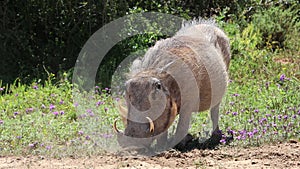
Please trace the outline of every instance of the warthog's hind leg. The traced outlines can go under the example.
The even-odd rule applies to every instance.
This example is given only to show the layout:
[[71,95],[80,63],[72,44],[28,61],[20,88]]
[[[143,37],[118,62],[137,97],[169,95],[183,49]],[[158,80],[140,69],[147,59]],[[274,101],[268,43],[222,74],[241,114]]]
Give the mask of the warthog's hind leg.
[[213,148],[220,144],[220,140],[222,139],[222,132],[220,131],[218,123],[219,123],[219,111],[220,103],[218,103],[218,104],[211,108],[210,110],[210,114],[213,125],[213,131],[211,137],[207,140],[205,142],[201,143],[199,148]]

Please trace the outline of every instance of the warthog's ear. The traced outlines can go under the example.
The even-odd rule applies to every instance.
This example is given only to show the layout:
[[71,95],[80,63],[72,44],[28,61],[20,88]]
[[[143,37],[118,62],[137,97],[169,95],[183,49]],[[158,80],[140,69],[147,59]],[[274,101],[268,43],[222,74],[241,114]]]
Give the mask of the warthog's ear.
[[127,126],[127,118],[128,112],[126,108],[127,107],[122,106],[122,103],[119,103],[118,106],[119,112],[121,116],[122,121],[125,127]]
[[167,128],[171,126],[175,119],[177,114],[177,105],[175,101],[173,100],[175,99],[172,99],[172,102],[170,114],[169,118],[170,116],[169,121],[167,127]]
[[168,68],[173,64],[174,64],[174,61],[171,62],[167,64],[161,68],[158,68],[159,73],[161,73],[165,71],[167,71]]

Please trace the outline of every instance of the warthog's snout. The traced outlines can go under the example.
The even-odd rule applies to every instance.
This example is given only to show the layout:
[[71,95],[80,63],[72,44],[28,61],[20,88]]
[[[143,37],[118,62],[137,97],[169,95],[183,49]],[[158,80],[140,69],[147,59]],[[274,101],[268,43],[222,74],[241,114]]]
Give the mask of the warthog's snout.
[[120,107],[120,111],[123,117],[122,118],[123,123],[125,126],[125,131],[123,132],[119,131],[116,126],[116,120],[114,124],[114,129],[118,134],[118,142],[122,145],[128,146],[124,143],[129,141],[124,141],[122,137],[145,138],[149,138],[158,135],[167,130],[174,120],[177,112],[177,106],[174,100],[172,101],[171,97],[168,90],[164,85],[163,81],[157,78],[154,78],[148,75],[142,74],[136,78],[130,80],[126,82],[126,97],[127,111],[124,107]]

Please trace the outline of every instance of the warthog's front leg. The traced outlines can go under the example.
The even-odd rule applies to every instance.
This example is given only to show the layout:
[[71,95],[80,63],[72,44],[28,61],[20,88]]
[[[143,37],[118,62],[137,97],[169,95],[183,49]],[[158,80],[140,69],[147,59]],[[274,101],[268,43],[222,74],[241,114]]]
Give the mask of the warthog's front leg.
[[171,141],[172,144],[170,145],[174,146],[180,142],[187,136],[189,128],[191,117],[191,113],[181,113],[183,114],[179,114],[179,120],[177,125],[176,132],[174,136]]
[[166,147],[167,149],[168,144],[167,146],[168,142],[168,131],[164,131],[166,132],[162,133],[162,135],[157,138],[157,143],[155,147],[156,151],[165,150]]

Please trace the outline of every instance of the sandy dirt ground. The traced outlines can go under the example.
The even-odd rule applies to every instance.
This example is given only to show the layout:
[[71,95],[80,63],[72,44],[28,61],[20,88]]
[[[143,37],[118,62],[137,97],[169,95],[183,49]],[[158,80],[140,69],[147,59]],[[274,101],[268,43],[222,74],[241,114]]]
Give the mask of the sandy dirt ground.
[[168,151],[156,156],[150,157],[128,157],[109,154],[103,156],[99,156],[80,158],[63,158],[59,159],[35,156],[28,156],[24,157],[20,156],[4,156],[0,157],[0,169],[24,169],[28,168],[55,169],[110,169],[116,169],[120,168],[125,169],[138,169],[147,168],[160,169],[181,168],[185,169],[200,168],[249,168],[253,169],[264,168],[280,168],[282,169],[289,168],[293,169],[300,168],[300,142],[294,141],[292,142],[284,143],[280,143],[272,145],[265,145],[258,147],[240,148],[242,147],[223,146],[213,150],[191,150],[193,151],[183,153],[173,150]]

